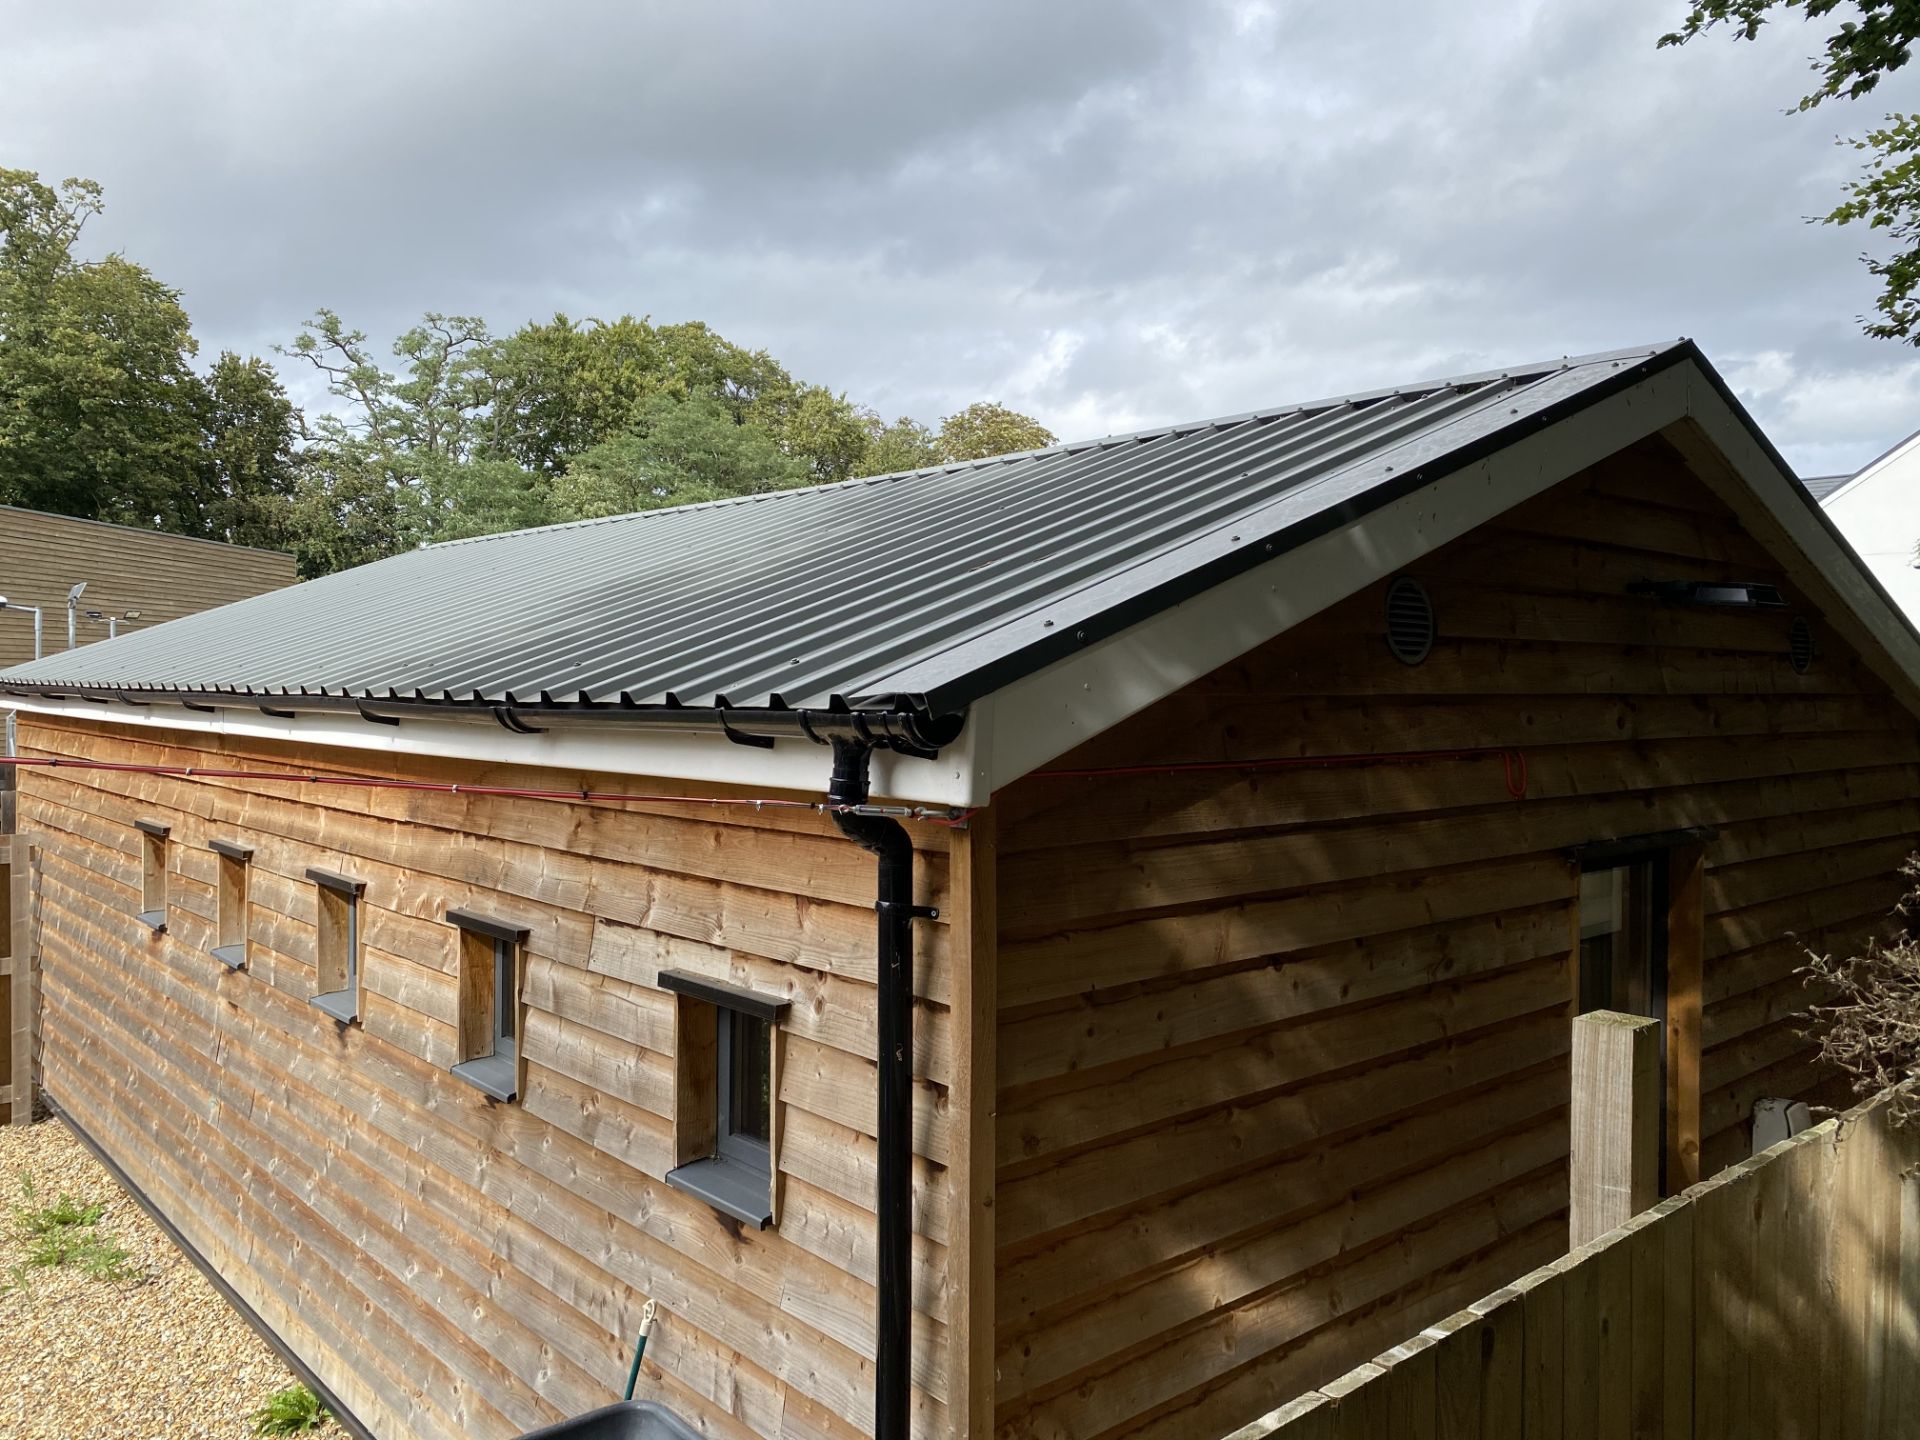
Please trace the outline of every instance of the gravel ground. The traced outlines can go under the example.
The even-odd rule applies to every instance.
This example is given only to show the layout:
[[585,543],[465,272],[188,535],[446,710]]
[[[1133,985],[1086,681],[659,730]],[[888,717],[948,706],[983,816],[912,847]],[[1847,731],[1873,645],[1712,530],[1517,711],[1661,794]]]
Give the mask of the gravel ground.
[[[239,1440],[252,1434],[249,1416],[273,1392],[296,1382],[281,1361],[61,1123],[46,1118],[27,1128],[0,1126],[0,1284],[9,1287],[0,1297],[0,1440],[77,1440],[95,1436],[126,1440]],[[94,1281],[69,1268],[14,1270],[26,1254],[12,1211],[19,1201],[21,1172],[32,1174],[38,1204],[50,1204],[60,1193],[106,1205],[97,1233],[127,1249],[142,1278],[126,1283]],[[344,1432],[331,1423],[308,1436],[344,1440]],[[25,1291],[10,1284],[17,1273],[28,1277]]]

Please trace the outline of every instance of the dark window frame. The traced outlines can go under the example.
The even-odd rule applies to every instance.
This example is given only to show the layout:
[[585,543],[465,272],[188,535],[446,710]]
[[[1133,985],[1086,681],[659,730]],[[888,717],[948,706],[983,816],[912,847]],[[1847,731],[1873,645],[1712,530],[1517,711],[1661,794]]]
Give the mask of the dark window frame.
[[[343,929],[338,939],[345,952],[338,962],[342,984],[330,989],[318,990],[308,1002],[341,1024],[359,1024],[363,950],[360,909],[366,882],[311,866],[306,877],[316,886],[317,902],[315,952],[316,985],[324,985],[328,978],[327,970],[336,963],[324,950],[329,933]],[[328,920],[328,905],[344,905],[344,924]]]
[[[766,1229],[775,1219],[779,1028],[789,1007],[787,1000],[680,972],[659,973],[658,984],[678,997],[675,1115],[677,1165],[665,1177],[669,1185],[699,1198],[717,1210],[755,1228]],[[743,1127],[739,1118],[738,1046],[749,1029],[765,1038],[753,1071],[764,1096],[763,1136]]]
[[[215,942],[209,953],[232,970],[241,970],[247,966],[250,927],[250,894],[253,848],[214,838],[207,843],[217,858]],[[229,913],[230,907],[238,913]]]
[[[518,1099],[523,1087],[520,1074],[522,991],[524,983],[525,945],[530,930],[463,909],[448,909],[445,919],[456,928],[460,989],[456,1042],[459,1058],[449,1072],[498,1102],[511,1103]],[[466,1009],[479,999],[489,1012],[483,1036]],[[484,979],[484,989],[472,983]]]
[[169,874],[171,862],[170,825],[155,821],[138,819],[133,823],[141,836],[141,906],[137,919],[156,935],[166,933],[169,905]]

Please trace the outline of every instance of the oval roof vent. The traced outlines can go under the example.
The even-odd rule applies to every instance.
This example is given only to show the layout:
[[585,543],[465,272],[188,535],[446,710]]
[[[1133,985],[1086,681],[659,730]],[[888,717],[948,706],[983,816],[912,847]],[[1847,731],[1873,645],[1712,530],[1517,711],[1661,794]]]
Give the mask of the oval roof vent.
[[1402,575],[1391,582],[1386,595],[1387,644],[1395,658],[1408,665],[1416,665],[1428,658],[1435,636],[1435,622],[1432,601],[1420,582]]
[[1789,654],[1790,662],[1795,673],[1804,675],[1810,670],[1814,657],[1814,634],[1810,623],[1805,616],[1796,616],[1791,624]]

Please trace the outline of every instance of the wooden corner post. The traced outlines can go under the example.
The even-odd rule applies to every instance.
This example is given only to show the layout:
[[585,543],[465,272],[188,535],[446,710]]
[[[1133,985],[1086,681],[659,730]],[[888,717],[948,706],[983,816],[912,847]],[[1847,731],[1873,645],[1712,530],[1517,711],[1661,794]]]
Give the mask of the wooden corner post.
[[954,1440],[986,1440],[994,1433],[995,1261],[995,1189],[997,1070],[997,887],[995,811],[986,808],[972,816],[967,827],[953,831],[949,892],[951,911],[953,1081],[950,1093],[953,1151],[948,1175],[953,1221],[948,1257],[947,1352],[949,1427]]
[[1592,1011],[1573,1020],[1570,1186],[1570,1247],[1577,1248],[1610,1231],[1658,1202],[1662,1096],[1660,1052],[1661,1023],[1655,1019],[1609,1011]]
[[7,989],[10,1013],[0,1013],[0,1026],[6,1027],[9,1065],[6,1080],[9,1121],[14,1125],[28,1125],[33,1120],[39,1009],[33,949],[32,863],[33,845],[29,837],[16,834],[4,839],[8,861],[10,915]]

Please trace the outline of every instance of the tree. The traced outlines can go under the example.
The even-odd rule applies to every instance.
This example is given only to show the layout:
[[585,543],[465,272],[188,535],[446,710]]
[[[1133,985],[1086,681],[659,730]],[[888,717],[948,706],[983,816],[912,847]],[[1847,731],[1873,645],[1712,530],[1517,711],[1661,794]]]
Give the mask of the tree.
[[[1870,272],[1883,283],[1876,305],[1880,318],[1863,325],[1869,335],[1920,344],[1920,194],[1920,116],[1894,113],[1878,128],[1849,143],[1866,157],[1861,177],[1848,184],[1847,199],[1821,219],[1830,224],[1866,223],[1870,229],[1888,231],[1896,249],[1888,259],[1863,258]],[[1872,92],[1886,75],[1905,67],[1920,31],[1920,4],[1913,0],[1846,0],[1845,14],[1828,35],[1814,67],[1819,83],[1799,100],[1795,109],[1805,113],[1832,98],[1858,99]],[[1753,41],[1775,11],[1801,10],[1809,21],[1825,20],[1842,7],[1842,0],[1696,0],[1678,30],[1661,37],[1660,46],[1681,45],[1716,27],[1725,27],[1739,40]]]
[[993,402],[978,402],[942,420],[939,435],[939,442],[943,460],[950,462],[966,461],[1045,447],[1056,443],[1056,437],[1036,420]]
[[715,499],[761,493],[805,483],[809,477],[805,464],[785,454],[764,430],[737,423],[722,402],[703,396],[678,401],[663,393],[643,403],[628,431],[581,454],[552,486],[552,505],[555,519],[587,519]]
[[196,487],[203,470],[201,381],[189,365],[196,348],[179,295],[138,265],[117,254],[95,262],[77,262],[71,249],[87,223],[102,211],[100,189],[90,181],[68,180],[55,192],[30,171],[0,169],[0,499],[34,508],[197,533],[204,523]]
[[564,472],[571,458],[620,433],[642,400],[659,390],[666,367],[664,347],[650,323],[627,315],[614,322],[578,321],[556,314],[550,322],[528,324],[495,345],[488,361],[494,397],[486,428],[486,451],[552,477]]
[[202,489],[203,537],[237,544],[278,548],[290,542],[291,508],[297,475],[295,447],[299,415],[271,367],[263,360],[223,352],[205,380],[203,414],[205,457]]
[[927,427],[908,417],[901,417],[889,425],[881,425],[878,416],[869,414],[868,419],[869,438],[858,473],[872,475],[910,471],[940,464],[943,456],[938,439]]
[[841,480],[861,471],[871,442],[868,418],[844,396],[815,385],[798,385],[784,417],[785,450],[808,465],[813,479],[823,483]]
[[439,459],[424,466],[419,491],[423,506],[422,537],[437,542],[537,527],[554,522],[551,481],[504,458],[477,458],[458,463]]
[[417,545],[429,529],[418,489],[418,474],[398,474],[382,453],[365,439],[351,439],[309,446],[300,453],[288,517],[288,537],[302,578],[311,578],[382,559]]

